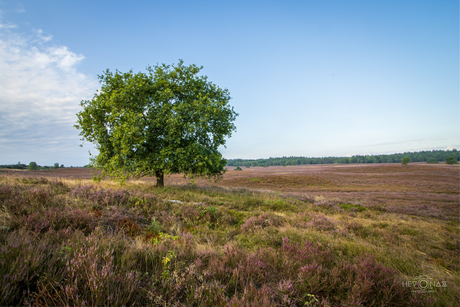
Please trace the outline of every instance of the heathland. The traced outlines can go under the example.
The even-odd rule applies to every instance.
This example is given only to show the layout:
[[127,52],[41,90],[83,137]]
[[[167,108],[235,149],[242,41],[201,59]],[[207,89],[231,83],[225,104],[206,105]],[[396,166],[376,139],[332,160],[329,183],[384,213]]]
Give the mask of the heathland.
[[407,166],[399,164],[356,164],[307,165],[280,167],[250,167],[236,172],[232,166],[220,182],[185,179],[178,174],[165,178],[165,188],[156,188],[154,178],[128,181],[123,187],[107,180],[93,182],[94,170],[87,168],[63,168],[44,170],[0,170],[0,222],[1,262],[0,305],[63,306],[67,305],[116,306],[128,305],[141,306],[455,306],[460,299],[460,230],[460,169],[458,165],[412,163]]

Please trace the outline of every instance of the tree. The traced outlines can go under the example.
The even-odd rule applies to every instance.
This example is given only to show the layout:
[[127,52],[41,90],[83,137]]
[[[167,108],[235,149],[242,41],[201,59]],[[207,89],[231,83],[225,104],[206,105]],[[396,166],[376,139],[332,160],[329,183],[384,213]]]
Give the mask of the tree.
[[450,156],[446,158],[446,164],[452,164],[450,165],[458,164],[457,160],[455,156]]
[[54,168],[59,168],[59,163],[54,163]]
[[37,170],[39,167],[36,162],[30,162],[28,168],[31,170]]
[[409,157],[404,157],[402,160],[402,165],[407,166],[408,164],[411,160]]
[[226,140],[236,128],[233,123],[238,115],[228,103],[231,98],[227,89],[222,89],[207,80],[206,76],[197,75],[202,68],[194,65],[185,66],[181,59],[176,67],[164,64],[147,67],[147,73],[140,72],[135,74],[132,70],[126,73],[107,71],[99,77],[102,86],[92,99],[80,102],[83,110],[79,112],[76,128],[81,130],[82,139],[95,143],[100,154],[91,157],[91,162],[94,166],[103,170],[103,174],[122,182],[131,177],[137,178],[154,175],[157,179],[157,186],[164,186],[164,174],[180,173],[190,177],[198,176],[219,179],[225,171],[226,161],[218,150],[219,146],[225,145]]

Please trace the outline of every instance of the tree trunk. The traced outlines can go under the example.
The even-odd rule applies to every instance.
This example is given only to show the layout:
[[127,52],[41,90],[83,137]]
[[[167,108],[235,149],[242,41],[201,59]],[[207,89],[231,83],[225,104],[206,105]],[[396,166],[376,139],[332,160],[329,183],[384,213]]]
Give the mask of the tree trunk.
[[155,172],[155,176],[157,180],[156,187],[164,187],[164,174],[162,170],[158,170]]

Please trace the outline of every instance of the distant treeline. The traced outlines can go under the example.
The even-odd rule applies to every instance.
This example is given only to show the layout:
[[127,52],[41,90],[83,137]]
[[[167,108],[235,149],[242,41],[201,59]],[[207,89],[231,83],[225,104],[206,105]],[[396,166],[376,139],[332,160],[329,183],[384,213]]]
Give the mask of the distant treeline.
[[329,164],[340,163],[344,164],[349,163],[401,163],[404,157],[409,157],[411,162],[422,162],[445,161],[447,157],[454,156],[459,162],[460,158],[459,152],[456,148],[452,150],[438,150],[414,152],[410,152],[382,155],[357,155],[350,157],[322,157],[318,158],[302,157],[286,157],[263,159],[257,159],[253,160],[249,159],[227,159],[227,166],[237,166],[244,167],[257,166],[261,167],[276,166],[298,165],[315,164]]
[[0,168],[7,169],[29,169],[33,170],[44,169],[49,169],[64,168],[64,166],[63,164],[55,163],[54,166],[41,166],[39,165],[35,162],[30,162],[29,165],[23,164],[19,162],[16,164],[4,165],[0,165]]

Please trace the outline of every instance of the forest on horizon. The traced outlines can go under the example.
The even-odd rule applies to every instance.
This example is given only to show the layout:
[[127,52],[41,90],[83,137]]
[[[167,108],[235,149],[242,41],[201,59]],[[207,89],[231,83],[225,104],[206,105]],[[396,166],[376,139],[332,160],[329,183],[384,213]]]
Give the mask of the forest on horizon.
[[422,162],[435,163],[445,161],[447,157],[454,156],[459,162],[460,158],[460,152],[455,148],[451,150],[434,150],[430,151],[408,152],[391,154],[373,155],[355,155],[351,157],[298,157],[294,156],[286,157],[280,157],[264,159],[227,159],[227,166],[254,167],[282,166],[295,165],[318,164],[334,164],[339,163],[343,164],[352,163],[401,163],[404,157],[409,157],[411,162]]

